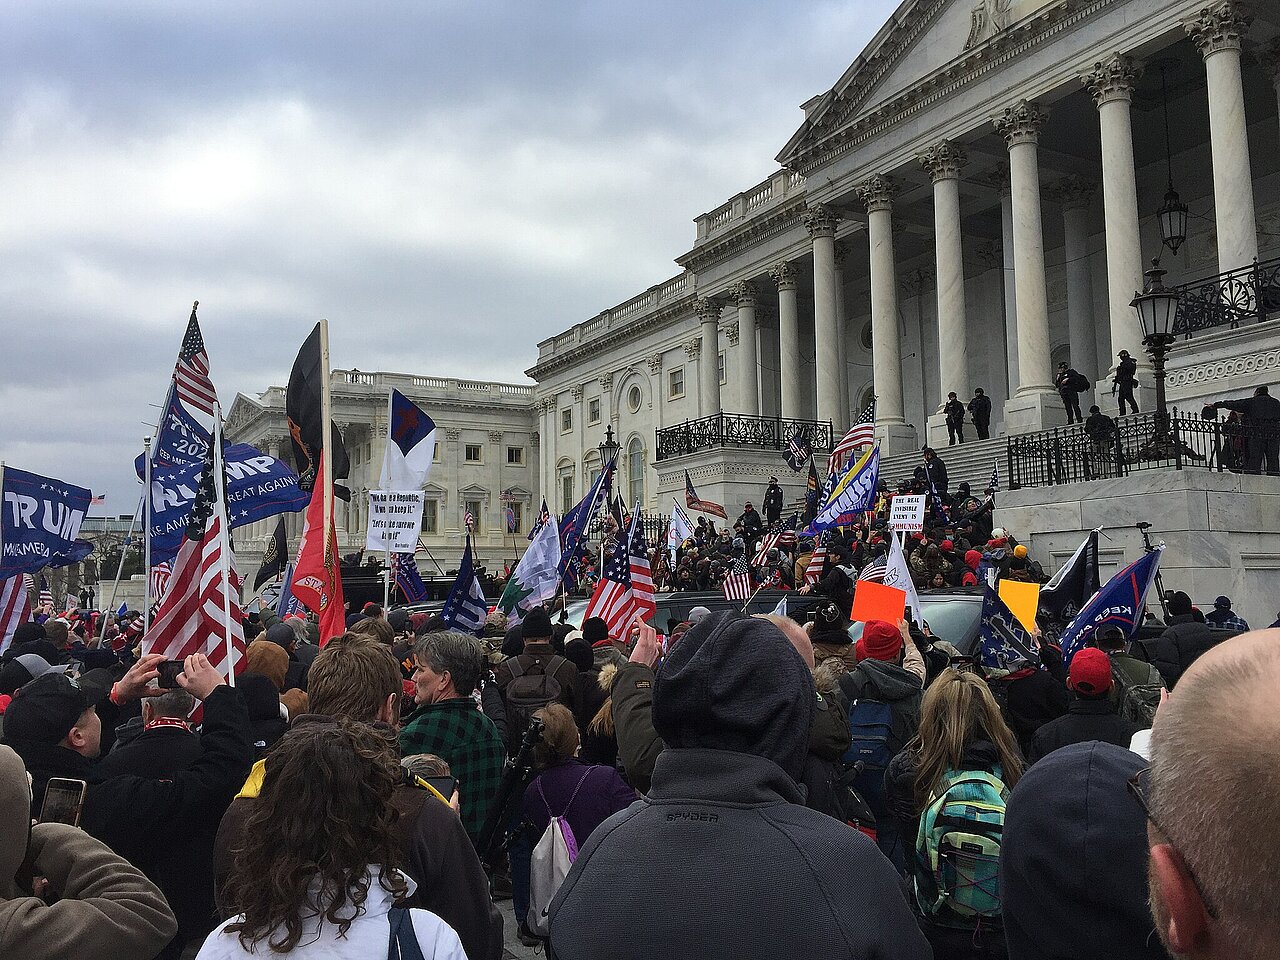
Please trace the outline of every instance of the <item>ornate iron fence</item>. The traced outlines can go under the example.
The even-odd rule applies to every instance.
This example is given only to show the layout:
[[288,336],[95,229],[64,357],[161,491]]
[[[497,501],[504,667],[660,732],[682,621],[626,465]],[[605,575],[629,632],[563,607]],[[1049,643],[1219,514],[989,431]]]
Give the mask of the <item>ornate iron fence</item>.
[[1120,477],[1142,470],[1198,468],[1222,471],[1243,472],[1248,464],[1250,449],[1261,450],[1263,444],[1280,439],[1280,430],[1183,415],[1174,409],[1162,431],[1158,412],[1146,412],[1114,420],[1115,428],[1110,437],[1094,439],[1078,424],[1039,433],[1009,436],[1007,451],[1008,488],[1054,485]]
[[1264,261],[1256,261],[1250,266],[1179,285],[1173,288],[1179,295],[1179,309],[1173,332],[1189,339],[1196,331],[1224,325],[1234,329],[1247,322],[1261,322],[1280,315],[1280,257]]
[[658,430],[656,434],[656,459],[660,461],[704,449],[726,446],[742,446],[784,450],[793,436],[805,436],[815,450],[829,450],[832,445],[832,422],[761,417],[727,413],[722,414],[691,420]]
[[[669,514],[656,513],[645,511],[640,511],[640,525],[649,547],[665,545],[666,528],[670,518]],[[586,532],[586,540],[598,543],[601,539],[601,531],[603,520],[602,512],[597,514],[588,525]]]

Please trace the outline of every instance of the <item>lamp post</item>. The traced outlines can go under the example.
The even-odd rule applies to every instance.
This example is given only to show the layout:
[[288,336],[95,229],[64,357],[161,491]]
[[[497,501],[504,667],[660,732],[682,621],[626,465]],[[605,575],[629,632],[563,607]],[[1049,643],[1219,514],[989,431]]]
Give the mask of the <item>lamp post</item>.
[[1170,433],[1165,388],[1165,358],[1175,339],[1173,331],[1179,304],[1179,293],[1165,287],[1162,280],[1167,271],[1161,269],[1158,258],[1152,261],[1152,268],[1145,273],[1146,283],[1144,291],[1136,294],[1131,304],[1137,312],[1144,333],[1143,346],[1151,356],[1156,382],[1156,420],[1155,431],[1148,445],[1139,454],[1146,459],[1170,459],[1174,454],[1175,443]]
[[601,469],[604,470],[616,457],[620,449],[620,445],[614,438],[612,427],[610,424],[606,430],[606,438],[598,446],[601,458]]

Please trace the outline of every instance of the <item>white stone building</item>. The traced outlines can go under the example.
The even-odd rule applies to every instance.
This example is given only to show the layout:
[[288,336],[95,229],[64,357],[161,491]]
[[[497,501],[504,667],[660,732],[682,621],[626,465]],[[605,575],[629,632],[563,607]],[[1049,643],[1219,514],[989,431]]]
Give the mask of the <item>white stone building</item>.
[[[524,551],[528,529],[540,505],[539,437],[532,409],[532,386],[403,374],[338,370],[331,374],[332,417],[341,432],[351,460],[351,472],[346,484],[352,491],[351,503],[336,502],[339,546],[344,553],[364,547],[368,509],[367,491],[377,488],[386,440],[389,390],[397,389],[421,406],[437,425],[435,462],[427,482],[419,565],[424,576],[441,573],[438,569],[457,569],[464,540],[463,516],[468,510],[477,518],[473,539],[480,560],[500,572],[503,564]],[[293,460],[285,416],[285,388],[274,385],[255,398],[238,394],[227,417],[226,434],[231,441],[248,443],[291,464]],[[274,517],[235,531],[242,572],[253,570],[277,522]],[[302,513],[285,515],[292,550],[302,529]],[[517,532],[508,534],[505,510],[512,510]]]

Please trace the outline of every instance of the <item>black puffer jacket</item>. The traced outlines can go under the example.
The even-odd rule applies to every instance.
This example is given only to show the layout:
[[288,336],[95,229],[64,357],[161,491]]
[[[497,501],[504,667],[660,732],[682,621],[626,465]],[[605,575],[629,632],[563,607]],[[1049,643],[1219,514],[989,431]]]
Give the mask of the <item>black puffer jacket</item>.
[[891,754],[900,753],[917,732],[923,688],[920,678],[897,664],[874,660],[864,660],[839,680],[839,692],[847,715],[849,704],[856,700],[872,700],[887,704],[891,710],[892,726],[888,740],[888,748]]
[[1195,620],[1193,613],[1170,616],[1166,630],[1158,637],[1142,644],[1147,660],[1159,670],[1170,690],[1189,666],[1200,656],[1221,641],[1227,635],[1217,633],[1205,624]]
[[1127,748],[1139,726],[1119,716],[1115,705],[1108,696],[1099,699],[1074,698],[1067,714],[1041,726],[1034,736],[1029,760],[1033,762],[1064,746],[1092,741],[1108,743]]

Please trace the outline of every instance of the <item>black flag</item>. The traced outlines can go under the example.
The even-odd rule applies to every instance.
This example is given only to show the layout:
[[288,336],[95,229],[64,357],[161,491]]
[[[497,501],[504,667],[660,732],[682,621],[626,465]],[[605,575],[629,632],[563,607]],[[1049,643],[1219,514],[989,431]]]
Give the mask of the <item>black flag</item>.
[[[290,376],[286,392],[286,414],[301,488],[307,492],[313,488],[325,438],[321,414],[321,396],[322,378],[329,375],[328,370],[321,370],[320,327],[318,323],[297,354]],[[350,462],[338,429],[334,424],[332,431],[335,449],[330,452],[333,480],[349,477]],[[333,493],[345,500],[350,500],[349,490],[335,483]]]
[[285,528],[285,516],[280,514],[274,535],[268,543],[264,552],[260,566],[254,581],[254,590],[258,590],[263,584],[275,576],[283,574],[289,558]]
[[1070,621],[1100,589],[1099,558],[1099,533],[1094,529],[1067,561],[1040,590],[1039,609],[1053,618]]

